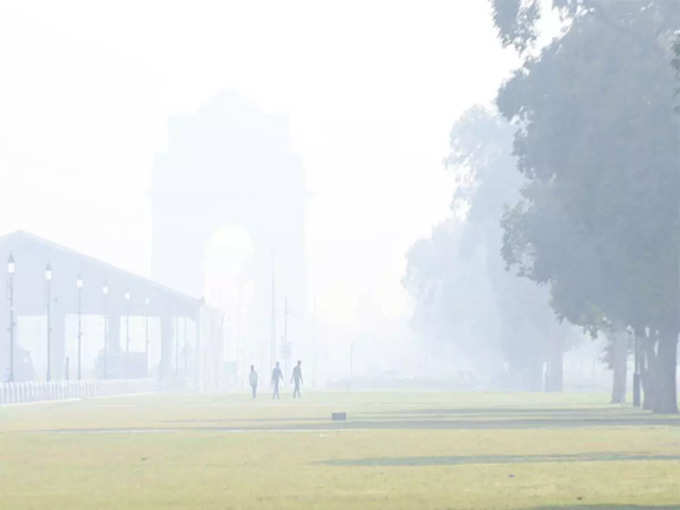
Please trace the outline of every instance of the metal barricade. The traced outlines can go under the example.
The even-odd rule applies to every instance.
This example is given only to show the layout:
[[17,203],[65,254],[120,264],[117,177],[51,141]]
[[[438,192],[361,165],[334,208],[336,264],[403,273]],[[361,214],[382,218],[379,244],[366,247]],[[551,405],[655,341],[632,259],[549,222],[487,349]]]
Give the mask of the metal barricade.
[[147,393],[158,391],[158,383],[153,379],[130,379],[128,380],[92,380],[70,381],[32,381],[0,383],[0,405],[44,401],[72,399],[141,393]]

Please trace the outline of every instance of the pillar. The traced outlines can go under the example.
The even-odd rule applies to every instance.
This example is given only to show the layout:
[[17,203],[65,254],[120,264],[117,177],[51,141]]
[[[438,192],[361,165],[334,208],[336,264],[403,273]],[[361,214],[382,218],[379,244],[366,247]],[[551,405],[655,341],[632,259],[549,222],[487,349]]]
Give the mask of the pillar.
[[51,327],[51,335],[50,339],[51,349],[50,357],[51,365],[51,380],[61,380],[65,379],[66,360],[65,337],[65,315],[62,311],[54,310],[55,306],[51,313],[51,317],[50,321]]
[[[9,324],[9,312],[6,306],[0,307],[0,383],[7,381],[9,376],[9,343],[10,339]],[[15,345],[15,362],[16,360],[16,343]],[[15,374],[16,372],[16,364],[15,366]]]
[[171,375],[173,366],[172,362],[174,354],[173,343],[174,332],[173,327],[173,318],[169,315],[160,315],[161,351],[161,357],[159,373],[161,379],[168,379]]

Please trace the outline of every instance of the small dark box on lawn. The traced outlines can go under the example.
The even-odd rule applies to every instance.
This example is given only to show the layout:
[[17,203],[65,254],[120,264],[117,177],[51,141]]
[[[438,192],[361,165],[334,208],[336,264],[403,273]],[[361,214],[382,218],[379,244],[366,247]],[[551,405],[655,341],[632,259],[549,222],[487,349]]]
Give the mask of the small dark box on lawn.
[[332,420],[335,421],[346,421],[347,416],[346,412],[333,412],[332,415]]

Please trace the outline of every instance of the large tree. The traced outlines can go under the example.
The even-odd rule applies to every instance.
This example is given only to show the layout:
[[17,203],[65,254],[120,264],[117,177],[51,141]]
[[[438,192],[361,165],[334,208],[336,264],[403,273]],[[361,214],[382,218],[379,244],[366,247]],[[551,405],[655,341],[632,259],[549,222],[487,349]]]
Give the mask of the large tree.
[[[552,308],[561,316],[596,333],[616,323],[630,325],[635,331],[649,331],[650,389],[654,389],[654,411],[677,412],[675,372],[679,321],[679,274],[680,146],[673,112],[674,94],[671,49],[674,31],[680,26],[680,12],[675,1],[615,2],[553,0],[570,27],[565,33],[535,56],[528,56],[524,65],[499,91],[498,104],[503,116],[516,122],[515,148],[520,172],[528,179],[519,202],[504,215],[504,259],[523,276],[550,287]],[[494,1],[496,20],[504,44],[512,44],[526,55],[536,40],[536,21],[540,15],[539,2]]]

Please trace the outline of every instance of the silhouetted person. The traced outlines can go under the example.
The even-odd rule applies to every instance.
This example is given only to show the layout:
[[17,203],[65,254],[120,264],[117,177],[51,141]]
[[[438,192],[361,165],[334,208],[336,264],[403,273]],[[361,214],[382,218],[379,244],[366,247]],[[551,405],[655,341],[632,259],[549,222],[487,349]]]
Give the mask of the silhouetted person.
[[276,362],[276,366],[274,368],[272,372],[272,378],[271,382],[273,387],[273,399],[280,399],[279,390],[279,384],[283,379],[283,374],[280,368],[279,362]]
[[252,391],[252,398],[255,399],[257,394],[258,376],[257,372],[255,370],[254,365],[251,365],[251,370],[249,376],[249,381]]
[[294,387],[293,398],[301,397],[300,386],[303,380],[301,369],[301,362],[299,359],[293,371],[291,379],[291,382],[294,382]]

